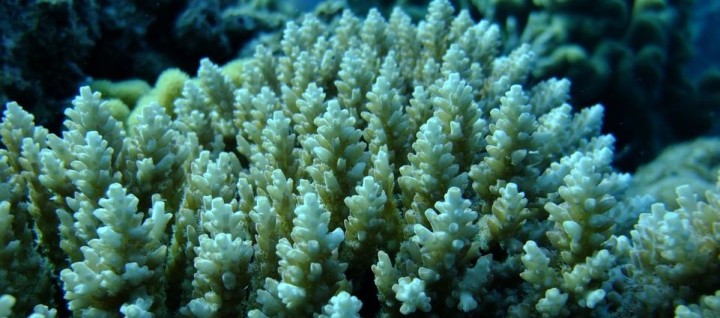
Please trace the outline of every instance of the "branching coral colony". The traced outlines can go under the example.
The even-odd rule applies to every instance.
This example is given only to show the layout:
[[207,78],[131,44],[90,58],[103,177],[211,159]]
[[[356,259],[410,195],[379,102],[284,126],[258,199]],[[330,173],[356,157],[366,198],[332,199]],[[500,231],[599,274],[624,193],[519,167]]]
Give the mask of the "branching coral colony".
[[466,11],[455,14],[448,1],[433,1],[424,20],[415,25],[405,13],[396,9],[387,20],[374,10],[362,21],[348,12],[329,26],[311,15],[287,25],[277,53],[260,45],[253,57],[223,69],[203,59],[197,77],[187,80],[171,106],[150,103],[137,109],[130,125],[112,117],[109,103],[85,86],[67,111],[62,137],[49,133],[15,103],[8,103],[0,129],[0,244],[0,315],[52,317],[65,305],[74,316],[311,316],[334,317],[410,315],[581,316],[711,315],[720,308],[718,275],[720,195],[710,191],[702,201],[686,187],[678,188],[680,209],[671,212],[645,198],[624,198],[630,176],[611,169],[613,137],[600,134],[602,106],[593,106],[573,114],[568,103],[569,81],[551,79],[531,85],[526,82],[534,57],[525,45],[501,57],[499,28],[486,22],[474,23]]

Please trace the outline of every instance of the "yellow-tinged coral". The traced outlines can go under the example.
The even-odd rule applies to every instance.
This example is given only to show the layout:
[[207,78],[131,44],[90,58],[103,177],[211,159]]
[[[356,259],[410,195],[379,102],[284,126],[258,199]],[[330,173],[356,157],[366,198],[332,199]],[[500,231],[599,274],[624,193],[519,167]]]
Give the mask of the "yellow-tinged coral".
[[173,111],[172,110],[174,106],[173,104],[174,100],[181,96],[183,84],[190,78],[187,74],[178,69],[169,69],[162,72],[159,76],[150,94],[154,96],[159,104],[165,108],[167,113],[172,115]]
[[98,80],[94,81],[90,84],[91,90],[99,92],[106,98],[116,98],[122,101],[126,105],[131,108],[135,106],[140,99],[151,91],[151,87],[146,81],[138,79],[133,79],[129,80],[120,81]]
[[125,121],[128,117],[130,113],[130,108],[120,99],[114,98],[116,99],[110,99],[105,102],[110,113],[112,117],[119,121]]
[[166,113],[172,116],[174,115],[174,100],[181,96],[184,83],[189,80],[189,76],[181,70],[174,68],[165,70],[161,73],[155,83],[154,87],[143,95],[134,105],[130,114],[127,118],[128,129],[137,124],[137,118],[142,113],[143,109],[151,103],[156,102],[165,109]]
[[244,80],[243,76],[245,66],[252,60],[248,59],[237,59],[229,62],[222,66],[222,71],[225,75],[229,77],[232,82],[237,86],[242,86]]

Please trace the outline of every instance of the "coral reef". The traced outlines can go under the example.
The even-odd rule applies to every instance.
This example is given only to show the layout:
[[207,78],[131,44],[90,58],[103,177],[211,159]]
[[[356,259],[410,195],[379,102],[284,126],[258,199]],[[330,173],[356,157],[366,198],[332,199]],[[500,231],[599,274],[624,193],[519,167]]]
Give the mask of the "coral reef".
[[572,111],[569,80],[552,78],[537,83],[528,80],[538,58],[529,45],[520,45],[504,55],[501,28],[486,21],[474,22],[467,10],[456,12],[447,0],[434,0],[418,24],[398,8],[386,18],[375,9],[362,19],[347,11],[329,25],[311,13],[287,24],[277,48],[257,46],[253,56],[222,67],[204,58],[194,78],[173,70],[143,95],[127,121],[115,117],[114,102],[83,86],[66,114],[62,135],[49,132],[15,102],[7,103],[0,127],[0,315],[116,317],[188,316],[209,317],[236,315],[267,317],[305,316],[340,317],[419,315],[484,316],[687,316],[717,313],[719,188],[707,192],[703,200],[687,186],[677,187],[678,209],[627,195],[632,179],[612,168],[614,137],[601,134],[603,107],[598,105]]
[[38,122],[58,134],[62,126],[54,119],[60,117],[77,86],[88,83],[92,78],[119,79],[138,78],[150,82],[165,68],[179,67],[189,72],[197,67],[197,61],[202,57],[208,56],[218,61],[226,61],[236,57],[245,43],[260,33],[279,30],[286,20],[298,16],[299,12],[290,2],[262,1],[230,1],[224,0],[202,1],[189,0],[129,1],[107,0],[62,0],[14,1],[0,2],[0,33],[4,34],[0,48],[0,104],[4,106],[9,101],[17,101],[36,116]]
[[717,174],[720,170],[720,138],[700,138],[694,141],[679,144],[668,147],[652,162],[639,168],[633,177],[633,183],[629,190],[628,195],[651,195],[659,202],[663,203],[669,208],[674,209],[678,208],[675,191],[678,186],[685,185],[690,187],[694,193],[703,193],[714,188]]
[[[572,96],[579,104],[602,103],[607,109],[606,129],[614,134],[623,150],[616,160],[618,166],[626,170],[632,170],[654,158],[662,149],[675,142],[694,138],[708,133],[717,118],[710,112],[720,100],[714,91],[703,90],[700,72],[687,76],[685,70],[695,49],[705,47],[716,42],[707,36],[694,41],[702,45],[693,45],[692,38],[703,35],[692,31],[703,25],[712,25],[703,15],[712,15],[710,5],[700,2],[693,8],[694,1],[618,0],[586,1],[579,0],[473,0],[473,4],[480,15],[497,23],[505,24],[510,47],[516,46],[516,42],[530,43],[538,56],[538,63],[532,74],[541,79],[553,76],[569,78],[573,82]],[[703,65],[703,70],[707,70],[708,60],[696,57]]]

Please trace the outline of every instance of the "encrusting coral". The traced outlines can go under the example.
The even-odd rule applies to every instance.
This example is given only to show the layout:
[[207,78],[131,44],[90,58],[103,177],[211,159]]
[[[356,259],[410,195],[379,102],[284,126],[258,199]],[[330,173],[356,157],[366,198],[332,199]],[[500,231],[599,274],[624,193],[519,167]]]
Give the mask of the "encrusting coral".
[[[69,310],[75,316],[285,316],[353,317],[424,314],[524,316],[684,314],[717,310],[716,279],[696,287],[684,281],[714,274],[716,260],[717,194],[708,192],[706,204],[694,198],[687,188],[678,188],[682,210],[671,212],[656,204],[630,232],[620,232],[612,220],[618,215],[637,215],[635,202],[624,195],[631,177],[612,170],[613,137],[600,134],[603,107],[593,106],[574,113],[569,103],[570,82],[556,78],[532,84],[526,81],[535,59],[529,46],[520,46],[506,56],[499,55],[502,40],[497,25],[473,21],[465,10],[455,14],[448,1],[432,1],[426,17],[416,25],[398,8],[386,19],[372,9],[364,20],[347,12],[329,25],[312,15],[287,25],[277,53],[259,45],[254,56],[223,69],[204,58],[195,78],[187,79],[171,110],[157,102],[144,105],[132,123],[115,119],[100,94],[84,86],[67,111],[62,137],[49,133],[16,103],[8,103],[0,129],[0,230],[0,278],[0,313],[51,317]],[[694,246],[713,253],[700,259]],[[156,86],[154,96],[172,96]],[[51,290],[67,302],[55,302]]]

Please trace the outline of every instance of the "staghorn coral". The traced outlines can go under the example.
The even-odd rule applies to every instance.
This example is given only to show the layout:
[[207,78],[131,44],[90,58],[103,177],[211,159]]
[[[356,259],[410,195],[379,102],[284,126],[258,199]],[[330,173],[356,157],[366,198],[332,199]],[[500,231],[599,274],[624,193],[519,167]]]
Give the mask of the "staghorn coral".
[[679,208],[676,201],[675,188],[681,185],[689,185],[695,193],[703,193],[714,188],[714,183],[717,173],[720,169],[720,140],[716,138],[699,138],[691,142],[683,143],[668,147],[652,162],[639,168],[634,175],[632,186],[629,190],[631,194],[650,194],[659,202],[664,204],[671,209]]
[[332,16],[341,5],[338,1],[259,1],[195,0],[159,1],[93,0],[72,1],[62,0],[20,1],[13,0],[0,2],[0,32],[3,36],[0,52],[0,106],[15,100],[36,116],[36,121],[57,134],[62,130],[61,122],[57,121],[73,96],[78,85],[95,84],[95,79],[108,79],[115,80],[132,77],[150,81],[159,75],[165,68],[178,67],[188,72],[194,70],[200,58],[206,56],[225,61],[235,58],[244,46],[261,34],[281,29],[285,21],[314,10],[320,14]]
[[[479,15],[494,22],[506,25],[507,43],[512,49],[518,42],[529,43],[539,57],[532,74],[538,78],[553,76],[569,78],[573,82],[572,97],[579,103],[602,103],[607,109],[606,129],[616,135],[620,146],[625,147],[615,163],[625,169],[632,170],[654,158],[665,147],[674,142],[690,139],[710,132],[715,116],[706,114],[718,103],[716,92],[702,90],[703,82],[713,79],[712,72],[700,73],[697,61],[690,65],[692,56],[697,60],[704,55],[698,50],[714,42],[710,36],[701,38],[697,29],[703,25],[701,16],[712,14],[712,5],[694,1],[652,0],[601,0],[595,1],[573,0],[472,0],[473,7]],[[712,63],[705,60],[703,71]],[[688,66],[693,66],[694,73],[687,72]],[[692,39],[703,44],[693,44]]]
[[[195,77],[185,81],[170,113],[164,104],[150,102],[141,108],[132,124],[117,120],[100,94],[84,86],[67,112],[62,137],[35,126],[32,116],[13,103],[8,104],[0,129],[4,149],[0,150],[0,227],[13,229],[2,237],[2,274],[13,273],[18,279],[1,288],[0,313],[7,314],[14,303],[17,315],[54,315],[52,308],[77,316],[119,316],[142,317],[174,315],[208,317],[232,315],[265,316],[315,315],[332,317],[418,315],[552,316],[655,313],[659,315],[684,314],[713,310],[715,281],[692,293],[667,292],[685,278],[697,278],[716,269],[708,257],[697,264],[690,243],[713,248],[711,235],[717,212],[716,195],[708,194],[709,204],[694,201],[686,188],[679,189],[684,212],[668,212],[656,205],[651,214],[643,214],[629,238],[618,233],[611,217],[634,213],[637,206],[624,194],[631,178],[611,168],[614,138],[600,133],[603,109],[597,105],[573,114],[567,80],[526,81],[536,58],[527,44],[504,56],[499,54],[502,45],[499,27],[483,21],[475,23],[464,10],[455,15],[448,1],[435,0],[417,26],[398,8],[386,19],[373,9],[364,20],[346,12],[329,26],[311,14],[287,25],[278,52],[259,45],[252,57],[223,68],[204,58]],[[56,285],[60,303],[45,294],[49,289],[24,289],[26,275],[8,260],[19,257],[42,270],[40,283]],[[674,222],[689,233],[683,246],[661,237],[680,234],[654,224],[693,216],[694,222]],[[637,284],[655,279],[666,301],[679,307],[657,307]],[[152,98],[172,96],[159,85]]]

